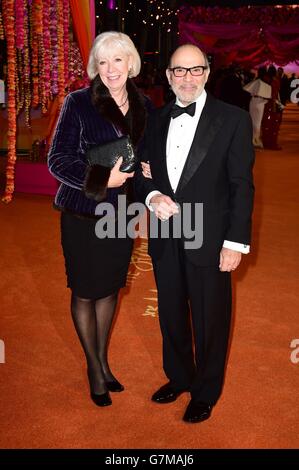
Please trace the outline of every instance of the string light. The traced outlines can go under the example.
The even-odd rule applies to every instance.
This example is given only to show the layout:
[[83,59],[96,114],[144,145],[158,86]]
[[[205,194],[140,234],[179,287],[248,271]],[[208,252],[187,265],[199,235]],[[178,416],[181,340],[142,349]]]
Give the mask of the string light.
[[[174,19],[176,19],[179,9],[172,9],[167,6],[167,2],[158,0],[146,0],[147,5],[150,9],[149,14],[150,21],[148,23],[137,15],[134,21],[135,25],[138,21],[142,21],[143,24],[147,24],[151,26],[155,26],[155,24],[161,28],[165,28],[168,33],[169,26],[172,26]],[[142,8],[137,8],[136,2],[129,1],[123,10],[123,14],[122,21],[126,21],[127,16],[143,12]],[[102,9],[107,8],[102,0],[98,4]],[[119,6],[115,6],[115,11],[119,10]]]

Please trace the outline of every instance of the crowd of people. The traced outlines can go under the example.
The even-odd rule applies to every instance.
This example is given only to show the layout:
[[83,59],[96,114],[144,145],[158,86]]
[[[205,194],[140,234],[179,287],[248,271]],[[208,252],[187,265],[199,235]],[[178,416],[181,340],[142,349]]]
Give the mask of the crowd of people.
[[250,102],[249,111],[252,118],[254,130],[253,138],[253,142],[256,148],[264,148],[274,150],[282,150],[278,143],[278,139],[279,131],[282,119],[282,113],[287,102],[290,101],[290,96],[292,91],[291,84],[293,80],[293,75],[289,78],[285,75],[282,67],[276,68],[272,64],[268,68],[264,67],[260,67],[256,78],[252,81],[245,85],[244,89],[249,92],[251,97]]
[[283,109],[289,101],[293,89],[291,85],[296,76],[294,73],[289,76],[285,74],[282,67],[277,68],[273,65],[259,67],[257,71],[245,69],[233,65],[229,67],[216,70],[212,75],[208,84],[208,89],[213,95],[222,100],[240,107],[248,111],[251,115],[253,127],[253,143],[256,149],[265,149],[280,150],[281,148],[278,143],[278,137],[282,116]]
[[[282,67],[277,68],[273,65],[260,67],[256,70],[243,68],[237,65],[233,64],[227,67],[222,67],[211,71],[206,88],[212,95],[221,100],[239,107],[249,112],[251,116],[253,125],[253,143],[256,149],[260,149],[265,148],[275,150],[280,150],[281,148],[278,143],[278,137],[282,116],[283,109],[290,100],[290,96],[293,90],[291,85],[296,76],[295,74],[287,75]],[[143,70],[138,78],[138,85],[143,89],[145,94],[153,97],[157,88],[163,89],[163,102],[167,102],[173,99],[173,94],[166,79],[165,74],[159,69],[155,69],[152,63],[147,63]],[[160,96],[157,95],[158,103],[162,104]]]

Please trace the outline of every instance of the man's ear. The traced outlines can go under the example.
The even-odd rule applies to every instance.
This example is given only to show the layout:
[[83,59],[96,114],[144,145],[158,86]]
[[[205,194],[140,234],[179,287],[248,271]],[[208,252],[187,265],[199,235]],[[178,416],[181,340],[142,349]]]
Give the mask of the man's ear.
[[207,83],[210,72],[210,69],[208,69],[208,71],[206,73],[206,78],[205,83]]
[[167,67],[166,72],[166,76],[170,85],[171,85],[171,73]]

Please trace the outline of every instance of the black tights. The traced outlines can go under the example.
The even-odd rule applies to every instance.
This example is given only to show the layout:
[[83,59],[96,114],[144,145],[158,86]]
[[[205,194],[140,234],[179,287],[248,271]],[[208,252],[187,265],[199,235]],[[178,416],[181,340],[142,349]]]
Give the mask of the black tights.
[[86,356],[90,389],[92,393],[101,394],[106,392],[107,388],[105,382],[115,380],[115,379],[109,367],[107,353],[109,337],[116,307],[118,292],[109,296],[95,300],[81,298],[72,294],[71,303],[71,308],[72,316],[76,330]]

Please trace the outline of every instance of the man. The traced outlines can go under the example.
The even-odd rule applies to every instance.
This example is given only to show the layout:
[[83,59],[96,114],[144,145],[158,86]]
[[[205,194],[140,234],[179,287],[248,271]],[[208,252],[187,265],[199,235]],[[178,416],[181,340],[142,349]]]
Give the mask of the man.
[[278,77],[280,80],[280,88],[279,92],[280,100],[283,106],[286,106],[287,102],[289,99],[290,94],[289,85],[289,80],[288,76],[284,73],[284,69],[282,67],[278,67],[277,72]]
[[196,205],[203,202],[203,222],[195,229],[204,231],[202,247],[187,245],[184,233],[179,239],[173,234],[167,238],[150,234],[149,245],[158,292],[159,319],[163,340],[163,367],[169,382],[152,395],[152,401],[162,404],[174,401],[182,392],[189,391],[191,398],[183,418],[187,422],[199,422],[209,418],[213,407],[219,398],[222,388],[231,317],[231,272],[240,264],[242,253],[249,253],[253,194],[252,169],[254,158],[251,121],[248,112],[215,99],[203,90],[209,74],[209,66],[205,54],[195,46],[187,44],[179,47],[172,56],[166,75],[177,100],[155,111],[149,120],[146,133],[143,160],[149,162],[152,180],[140,175],[137,179],[137,190],[148,206],[160,220],[160,229],[171,220],[175,220],[180,207],[184,227],[184,211],[191,211],[191,220],[196,223]]

